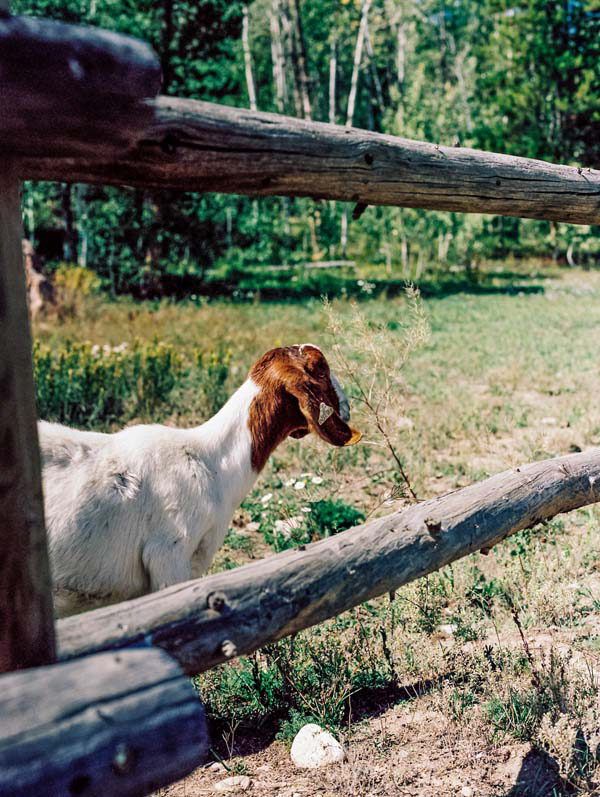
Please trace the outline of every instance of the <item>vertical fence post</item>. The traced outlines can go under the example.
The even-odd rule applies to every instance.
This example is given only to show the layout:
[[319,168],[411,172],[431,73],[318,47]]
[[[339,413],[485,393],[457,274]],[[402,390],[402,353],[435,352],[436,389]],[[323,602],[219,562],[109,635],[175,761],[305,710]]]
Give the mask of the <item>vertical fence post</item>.
[[20,187],[15,162],[0,158],[0,673],[54,662],[55,650],[51,584],[44,523],[31,351],[31,339],[26,299],[25,274],[22,261]]

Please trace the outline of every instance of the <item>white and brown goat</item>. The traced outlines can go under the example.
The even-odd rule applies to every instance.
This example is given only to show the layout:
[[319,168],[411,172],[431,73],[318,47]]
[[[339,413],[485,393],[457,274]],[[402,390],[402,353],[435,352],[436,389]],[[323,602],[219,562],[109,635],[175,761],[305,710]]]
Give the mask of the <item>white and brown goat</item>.
[[195,574],[206,570],[224,539],[233,513],[250,490],[273,450],[288,436],[299,438],[313,432],[331,445],[342,446],[357,442],[361,435],[348,425],[349,413],[348,402],[319,347],[309,344],[272,349],[260,358],[251,369],[247,379],[215,416],[197,428],[178,429],[157,425],[137,425],[113,434],[80,431],[44,421],[39,424],[46,520],[54,586],[86,595],[129,598],[192,578],[192,556]]

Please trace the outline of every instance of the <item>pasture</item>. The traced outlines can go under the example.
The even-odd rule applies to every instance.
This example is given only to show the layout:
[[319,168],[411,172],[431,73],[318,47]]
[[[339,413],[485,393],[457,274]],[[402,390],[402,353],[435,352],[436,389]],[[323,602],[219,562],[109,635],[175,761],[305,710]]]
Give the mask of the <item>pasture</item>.
[[[478,553],[398,591],[393,597],[372,601],[321,626],[194,679],[211,721],[215,759],[233,774],[247,774],[256,795],[403,794],[544,795],[595,792],[600,736],[598,661],[600,654],[599,510],[593,506],[515,535],[484,556]],[[322,347],[352,399],[352,423],[364,432],[363,442],[349,449],[329,449],[312,437],[286,442],[271,458],[256,487],[237,514],[213,568],[224,569],[299,544],[409,503],[442,494],[521,463],[578,451],[600,443],[599,371],[600,277],[594,271],[539,269],[496,280],[492,271],[484,287],[420,298],[410,295],[333,301],[327,308],[317,298],[301,303],[203,301],[140,303],[107,300],[91,292],[61,318],[42,318],[34,324],[34,338],[57,352],[69,341],[89,340],[90,346],[172,346],[181,361],[175,370],[169,357],[160,361],[177,376],[161,402],[134,402],[122,418],[180,425],[199,424],[244,379],[249,366],[266,348],[310,341]],[[289,762],[288,745],[296,730],[310,720],[330,728],[347,744],[348,762],[313,775],[299,776]],[[166,795],[210,794],[223,773],[205,768],[160,793]],[[97,428],[118,427],[116,418],[97,418]]]

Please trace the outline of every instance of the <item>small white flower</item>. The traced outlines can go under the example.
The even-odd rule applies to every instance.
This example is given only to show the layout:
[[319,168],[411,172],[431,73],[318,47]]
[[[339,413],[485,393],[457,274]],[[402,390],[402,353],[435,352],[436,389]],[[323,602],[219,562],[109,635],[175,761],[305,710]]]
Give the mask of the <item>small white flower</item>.
[[304,513],[309,513],[311,512],[311,508],[307,506],[303,506],[305,507],[301,507],[301,511]]
[[264,495],[263,495],[261,499],[261,504],[266,504],[272,499],[273,495],[272,493],[268,493]]
[[296,481],[295,478],[290,478],[284,483],[286,487],[288,487],[292,486],[295,482]]
[[302,481],[300,480],[295,482],[294,487],[295,490],[301,490],[305,488],[305,481]]
[[312,475],[311,472],[300,473],[300,478],[310,477]]
[[314,476],[311,480],[313,484],[319,485],[323,483],[323,478],[318,476]]

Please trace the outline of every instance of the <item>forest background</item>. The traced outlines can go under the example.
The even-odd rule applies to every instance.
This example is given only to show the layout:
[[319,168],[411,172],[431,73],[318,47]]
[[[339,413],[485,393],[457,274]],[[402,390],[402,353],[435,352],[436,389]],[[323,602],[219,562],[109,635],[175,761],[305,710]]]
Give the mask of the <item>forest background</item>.
[[[163,93],[348,125],[448,146],[457,145],[596,168],[600,166],[600,2],[596,0],[515,0],[265,0],[91,0],[13,0],[14,12],[90,24],[141,37],[156,49],[163,69]],[[371,276],[419,282],[453,273],[476,279],[482,262],[535,258],[572,265],[594,266],[599,259],[598,228],[514,218],[397,208],[369,208],[358,221],[350,221],[346,204],[308,199],[261,198],[35,182],[24,186],[25,232],[50,270],[63,261],[94,269],[109,293],[153,297],[165,295],[226,294],[248,299],[257,291],[280,293],[290,274],[264,268],[325,261],[346,261],[373,269]],[[333,293],[345,280],[323,287],[324,273],[314,290]]]

